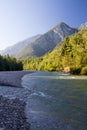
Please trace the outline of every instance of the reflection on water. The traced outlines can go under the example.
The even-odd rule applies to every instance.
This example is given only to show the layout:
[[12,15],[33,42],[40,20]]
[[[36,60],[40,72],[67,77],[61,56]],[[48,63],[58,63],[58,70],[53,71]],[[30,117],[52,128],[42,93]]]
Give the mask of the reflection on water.
[[[29,100],[31,100],[31,102],[29,102],[27,109],[29,110],[28,113],[28,114],[31,118],[31,129],[34,130],[34,129],[38,130],[38,129],[44,130],[44,125],[47,130],[83,130],[81,129],[87,130],[87,77],[85,76],[74,76],[67,74],[60,73],[54,72],[38,72],[29,75],[25,75],[23,85],[32,92],[31,97],[29,97]],[[36,127],[34,128],[33,124],[36,124]],[[30,108],[31,110],[28,109]],[[38,127],[39,124],[39,128]]]

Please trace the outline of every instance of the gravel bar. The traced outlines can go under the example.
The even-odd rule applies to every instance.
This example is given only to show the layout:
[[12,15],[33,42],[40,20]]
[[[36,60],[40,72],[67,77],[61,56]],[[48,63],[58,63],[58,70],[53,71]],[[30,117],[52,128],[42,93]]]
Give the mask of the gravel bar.
[[14,99],[8,99],[2,96],[0,96],[0,130],[29,130],[30,125],[29,124],[26,120],[25,112],[24,108],[25,110],[25,106],[26,104],[24,102],[19,100],[18,98]]
[[[29,121],[28,123],[26,118],[25,111],[25,107],[26,103],[24,103],[24,101],[17,99],[19,98],[13,99],[9,99],[6,97],[0,96],[0,130],[29,130],[30,126]],[[29,74],[35,71],[0,71],[0,85],[4,87],[4,86],[11,87],[22,87],[21,82],[22,78],[25,74]]]
[[17,87],[22,87],[21,82],[21,78],[26,74],[28,74],[33,72],[35,71],[0,71],[0,85],[6,86]]

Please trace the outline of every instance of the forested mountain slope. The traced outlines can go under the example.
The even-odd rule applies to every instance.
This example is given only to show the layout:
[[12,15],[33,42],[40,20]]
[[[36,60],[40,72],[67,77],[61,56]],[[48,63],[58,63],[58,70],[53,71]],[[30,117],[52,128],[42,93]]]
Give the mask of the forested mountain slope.
[[20,58],[29,57],[35,56],[38,57],[42,56],[47,53],[53,50],[57,44],[60,44],[58,43],[64,39],[64,37],[65,37],[69,35],[73,34],[78,31],[77,29],[69,27],[68,25],[62,22],[59,24],[58,24],[53,28],[44,34],[42,35],[37,39],[33,42],[32,42],[29,44],[24,48],[17,53],[16,57],[20,59]]
[[72,36],[69,36],[64,39],[61,43],[57,45],[55,49],[51,52],[42,57],[38,58],[27,58],[23,61],[24,67],[24,69],[36,69],[41,70],[58,71],[67,71],[65,72],[71,71],[73,73],[86,73],[87,65],[87,28],[83,28],[79,29],[79,32]]

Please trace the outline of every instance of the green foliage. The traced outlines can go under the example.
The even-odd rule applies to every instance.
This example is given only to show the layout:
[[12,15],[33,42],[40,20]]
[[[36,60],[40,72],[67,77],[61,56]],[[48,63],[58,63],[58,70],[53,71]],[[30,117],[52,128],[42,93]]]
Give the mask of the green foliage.
[[83,75],[87,75],[87,66],[85,67],[83,67],[81,71],[82,76]]
[[82,71],[81,73],[83,74],[83,70],[85,69],[81,69],[86,66],[87,66],[87,29],[80,29],[80,31],[72,36],[69,36],[67,37],[57,46],[56,47],[52,52],[50,52],[42,57],[38,58],[33,57],[31,58],[25,58],[23,61],[24,69],[35,70],[40,70],[57,71],[64,71],[64,68],[70,68],[71,73],[76,74],[80,74],[80,71]]
[[11,71],[18,70],[22,70],[23,68],[22,62],[17,60],[18,59],[8,56],[10,55],[5,56],[1,56],[0,54],[0,71]]
[[81,69],[83,68],[79,67],[76,67],[78,68],[72,67],[74,68],[70,68],[71,75],[72,74],[76,74],[77,75],[81,73]]

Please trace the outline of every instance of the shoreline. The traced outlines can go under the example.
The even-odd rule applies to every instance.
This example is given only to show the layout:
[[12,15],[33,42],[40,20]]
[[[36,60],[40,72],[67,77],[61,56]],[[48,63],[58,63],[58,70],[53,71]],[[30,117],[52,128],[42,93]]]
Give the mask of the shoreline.
[[34,73],[34,71],[0,71],[0,85],[4,86],[13,87],[22,87],[21,81],[22,83],[22,77],[27,74]]
[[[18,99],[20,98],[11,99],[8,97],[4,97],[4,95],[0,95],[0,130],[13,130],[11,129],[16,130],[18,129],[23,130],[29,130],[30,128],[30,124],[27,120],[26,114],[25,112],[26,102],[23,102],[25,101]],[[0,86],[14,87],[16,88],[20,87],[20,88],[24,87],[22,85],[22,77],[27,74],[33,73],[36,71],[0,71]]]
[[25,105],[26,105],[24,101],[19,100],[18,98],[12,99],[7,98],[0,95],[0,130],[19,130],[17,129],[22,130],[28,130],[30,129],[30,125],[28,121],[27,123],[27,120],[25,112]]

